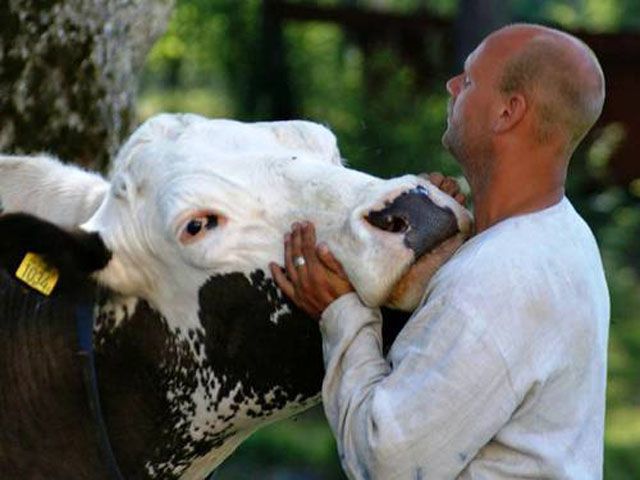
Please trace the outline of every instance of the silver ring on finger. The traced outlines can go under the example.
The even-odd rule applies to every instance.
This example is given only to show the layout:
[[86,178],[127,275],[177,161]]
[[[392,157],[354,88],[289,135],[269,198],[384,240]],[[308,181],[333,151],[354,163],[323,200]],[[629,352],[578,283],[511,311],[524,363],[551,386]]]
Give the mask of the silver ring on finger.
[[296,269],[303,267],[306,263],[306,262],[303,256],[295,256],[292,261],[293,264]]

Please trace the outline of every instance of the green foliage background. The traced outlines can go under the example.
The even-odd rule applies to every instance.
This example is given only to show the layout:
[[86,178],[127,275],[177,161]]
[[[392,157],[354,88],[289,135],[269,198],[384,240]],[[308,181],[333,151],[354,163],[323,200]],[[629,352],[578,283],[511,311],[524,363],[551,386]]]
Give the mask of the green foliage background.
[[[367,93],[363,54],[348,33],[333,24],[288,22],[282,30],[291,98],[300,116],[328,125],[337,135],[342,153],[352,167],[383,176],[439,170],[451,175],[460,175],[460,169],[439,144],[446,117],[445,75],[434,77],[426,88],[419,86],[413,70],[403,63],[392,49],[380,49],[368,61],[380,79],[374,95]],[[623,127],[614,124],[600,128],[573,158],[567,194],[594,230],[602,251],[611,293],[612,309],[605,464],[605,479],[625,480],[640,479],[640,241],[640,179],[623,186],[612,183],[607,161],[624,135]],[[167,33],[151,51],[141,84],[139,111],[140,120],[160,111],[189,111],[212,117],[229,117],[245,120],[271,119],[273,105],[265,87],[269,72],[265,72],[261,0],[179,0]],[[216,479],[264,478],[295,479],[342,478],[335,451],[335,444],[318,408],[294,420],[279,423],[258,432],[222,467]],[[640,3],[636,0],[513,0],[504,2],[514,20],[532,21],[601,32],[640,31]],[[374,2],[387,10],[408,13],[423,9],[449,17],[457,15],[457,0],[390,0]],[[369,6],[367,1],[346,0],[312,2],[317,4]],[[438,44],[416,45],[428,57],[437,54]]]

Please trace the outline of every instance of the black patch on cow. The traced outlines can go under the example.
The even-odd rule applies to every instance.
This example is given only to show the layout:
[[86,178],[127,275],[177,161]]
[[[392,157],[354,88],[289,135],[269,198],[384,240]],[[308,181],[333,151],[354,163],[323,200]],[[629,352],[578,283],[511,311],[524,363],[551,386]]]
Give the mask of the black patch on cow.
[[111,253],[106,247],[98,234],[79,231],[69,232],[49,222],[27,214],[8,214],[0,216],[0,266],[10,272],[15,272],[27,252],[39,254],[51,265],[56,267],[60,273],[60,281],[53,291],[53,295],[77,296],[86,293],[87,279],[89,274],[105,267],[111,258]]
[[[192,442],[186,417],[196,412],[191,396],[195,391],[200,370],[192,354],[190,345],[175,332],[171,331],[165,319],[144,301],[139,301],[135,311],[116,329],[110,311],[102,308],[96,322],[96,362],[104,417],[116,458],[125,477],[131,479],[154,478],[177,478],[173,471],[187,466],[194,459],[223,444],[224,440],[235,433],[230,425],[217,429],[213,428],[200,442]],[[168,396],[169,392],[179,392],[171,401]],[[149,474],[146,468],[147,463],[153,468],[153,474]]]
[[404,327],[411,317],[412,313],[384,307],[382,307],[381,311],[383,318],[382,328],[383,346],[383,355],[387,355],[393,343],[400,332]]
[[[272,280],[266,278],[263,271],[255,271],[248,279],[244,274],[236,273],[212,277],[200,290],[200,317],[205,333],[204,341],[207,358],[218,377],[227,379],[223,389],[218,394],[218,400],[227,396],[238,383],[242,383],[242,390],[236,395],[238,403],[248,399],[256,399],[260,408],[254,412],[256,416],[268,415],[283,408],[288,402],[310,399],[318,394],[324,374],[320,335],[317,323],[292,304],[282,298]],[[268,402],[265,396],[270,392],[275,396]],[[289,312],[281,311],[286,304]]]

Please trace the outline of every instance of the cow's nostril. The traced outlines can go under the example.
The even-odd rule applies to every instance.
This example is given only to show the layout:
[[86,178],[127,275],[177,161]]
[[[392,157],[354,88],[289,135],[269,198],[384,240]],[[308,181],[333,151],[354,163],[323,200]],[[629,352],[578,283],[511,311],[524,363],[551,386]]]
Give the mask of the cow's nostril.
[[383,214],[380,212],[372,212],[365,217],[369,223],[379,229],[393,233],[405,233],[409,228],[409,224],[408,220],[400,216],[388,214]]
[[445,239],[455,234],[458,230],[458,224],[456,216],[449,207],[436,205],[423,187],[418,187],[401,194],[392,200],[386,202],[382,209],[375,211],[370,211],[364,218],[369,224],[377,229],[394,234],[403,235],[405,245],[414,251],[417,258],[426,252],[431,250]]

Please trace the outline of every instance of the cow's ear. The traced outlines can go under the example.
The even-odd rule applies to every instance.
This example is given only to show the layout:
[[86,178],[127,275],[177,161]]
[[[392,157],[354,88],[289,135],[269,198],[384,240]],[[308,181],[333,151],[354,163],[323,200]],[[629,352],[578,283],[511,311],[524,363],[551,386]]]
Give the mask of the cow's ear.
[[12,156],[0,155],[0,210],[6,213],[15,212],[22,212],[31,214],[65,228],[73,229],[88,220],[97,209],[109,188],[109,183],[99,175],[85,171],[78,167],[64,164],[57,160],[46,156]]
[[337,164],[342,164],[342,160],[338,149],[335,135],[327,128],[319,124],[307,121],[296,120],[296,121],[265,122],[255,124],[260,127],[269,129],[275,136],[278,142],[289,148],[296,149],[307,150],[312,153],[318,154],[332,163]]
[[[111,253],[106,247],[98,234],[79,231],[67,231],[51,223],[31,215],[18,213],[0,215],[0,268],[17,277],[38,290],[45,271],[56,270],[56,291],[73,291],[85,287],[90,274],[104,268],[111,259]],[[29,283],[35,279],[35,284]]]

